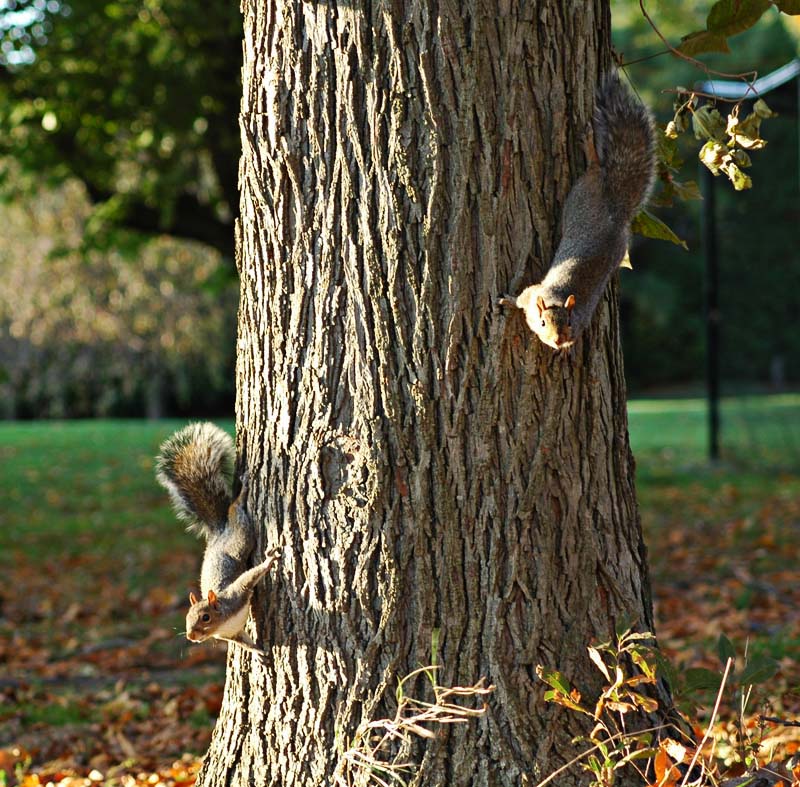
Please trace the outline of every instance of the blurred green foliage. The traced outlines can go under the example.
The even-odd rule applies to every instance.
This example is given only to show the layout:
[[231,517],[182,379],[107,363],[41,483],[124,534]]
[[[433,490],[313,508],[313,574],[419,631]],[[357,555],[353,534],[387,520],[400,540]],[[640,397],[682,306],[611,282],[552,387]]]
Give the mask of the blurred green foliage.
[[[29,556],[51,555],[58,559],[65,559],[86,549],[86,538],[91,539],[92,548],[111,565],[116,556],[142,551],[142,560],[130,562],[130,571],[122,572],[133,587],[136,578],[150,564],[146,554],[159,549],[194,549],[194,540],[176,521],[163,491],[154,480],[154,459],[160,443],[185,423],[177,421],[152,422],[97,419],[90,421],[0,424],[0,466],[7,481],[4,497],[5,525],[0,534],[0,565],[4,568]],[[222,426],[232,431],[231,422],[222,422]],[[128,507],[122,504],[123,499],[131,502]]]
[[[172,382],[185,388],[206,378],[203,363],[171,330],[139,332],[124,321],[143,307],[131,294],[133,274],[124,272],[124,258],[140,266],[156,311],[162,285],[219,294],[206,303],[223,303],[221,276],[207,270],[199,279],[189,270],[185,284],[170,268],[185,252],[154,252],[148,241],[160,233],[203,241],[231,260],[237,195],[238,126],[242,26],[238,4],[208,4],[193,0],[0,0],[0,196],[48,201],[82,186],[76,233],[47,247],[46,254],[81,246],[84,260],[45,262],[41,243],[30,251],[12,231],[6,243],[3,273],[25,271],[24,259],[34,260],[39,284],[23,283],[47,293],[46,272],[75,282],[74,292],[98,292],[97,312],[117,318],[116,339],[87,354],[85,345],[69,344],[79,332],[63,328],[81,323],[80,315],[59,321],[69,309],[63,289],[58,307],[51,292],[27,318],[43,337],[45,323],[67,341],[56,351],[26,337],[24,348],[8,331],[13,323],[20,339],[20,307],[12,295],[22,280],[5,287],[11,305],[0,318],[0,385],[8,385],[19,371],[8,362],[9,347],[22,353],[27,371],[16,379],[28,393],[5,409],[6,414],[119,413],[142,399],[142,382],[124,381],[125,366],[152,379],[153,363],[167,363]],[[752,191],[735,195],[722,179],[717,180],[723,289],[723,374],[729,381],[790,383],[800,381],[800,337],[793,327],[798,307],[798,191],[797,92],[792,86],[766,97],[779,116],[763,130],[769,146],[754,158]],[[657,213],[689,246],[688,252],[662,242],[634,242],[634,273],[622,272],[623,337],[631,390],[699,381],[703,374],[703,264],[700,243],[700,202],[657,208]],[[635,87],[651,105],[662,125],[672,116],[673,87],[690,86],[707,75],[688,62],[670,56],[634,0],[613,1],[614,41]],[[797,53],[797,21],[769,9],[752,29],[726,39],[730,55],[700,55],[709,66],[730,73],[757,69],[762,75],[786,63]],[[711,0],[645,4],[662,34],[676,47],[687,34],[707,28]],[[167,298],[160,306],[164,314],[182,316],[183,336],[195,335],[194,347],[233,348],[230,330],[200,329],[197,305],[178,308]],[[685,167],[678,181],[696,180],[698,143],[685,134],[680,141]],[[98,393],[94,382],[106,357],[118,362],[107,377],[118,382]],[[54,388],[63,380],[85,381],[68,395],[53,397]],[[123,297],[122,308],[104,309],[104,299]],[[220,364],[209,364],[218,382]],[[130,286],[113,282],[127,276]],[[42,197],[42,185],[55,190]]]
[[0,239],[0,417],[79,417],[103,415],[146,415],[156,417],[169,413],[232,412],[237,283],[220,275],[220,255],[206,246],[162,236],[140,245],[135,261],[115,249],[76,251],[91,210],[80,182],[72,180],[55,189],[43,190],[32,200],[0,206],[0,224],[6,228]]
[[240,77],[242,26],[238,3],[207,3],[196,0],[67,0],[4,0],[0,5],[0,156],[12,157],[28,180],[20,180],[19,169],[4,180],[6,196],[26,186],[56,185],[71,177],[81,180],[96,210],[95,221],[87,226],[106,242],[103,231],[118,225],[149,235],[162,232],[207,243],[233,259],[233,216],[238,207],[237,172],[239,151],[238,114],[241,91]]
[[[769,119],[762,130],[768,146],[752,157],[752,190],[736,193],[725,177],[716,178],[722,348],[721,366],[725,390],[732,392],[800,383],[800,335],[793,328],[800,305],[800,252],[796,239],[800,212],[800,162],[798,158],[798,86],[794,81],[764,97],[779,117]],[[658,214],[688,244],[688,252],[674,246],[635,238],[631,254],[634,270],[621,272],[622,326],[627,378],[632,392],[690,385],[703,379],[705,343],[703,306],[704,268],[701,229],[703,202],[677,202],[673,208],[658,208]],[[640,11],[638,2],[615,0],[612,15],[614,43],[638,92],[647,100],[662,127],[672,117],[675,94],[668,91],[715,77],[669,54]],[[772,11],[768,11],[752,29],[729,39],[730,55],[704,55],[699,58],[711,68],[734,74],[754,70],[762,77],[793,59],[797,52],[796,19]],[[673,46],[679,44],[682,36],[704,27],[709,2],[686,2],[678,4],[647,4],[654,23]],[[683,170],[678,180],[700,179],[700,167],[697,156],[701,143],[686,133],[679,139]],[[719,102],[720,111],[726,115],[732,105]],[[743,115],[751,110],[752,100],[743,105]]]
[[0,220],[6,228],[0,244],[0,417],[61,417],[230,411],[232,406],[236,295],[233,277],[233,217],[237,210],[238,128],[242,26],[238,4],[200,2],[196,0],[0,0],[0,199]]

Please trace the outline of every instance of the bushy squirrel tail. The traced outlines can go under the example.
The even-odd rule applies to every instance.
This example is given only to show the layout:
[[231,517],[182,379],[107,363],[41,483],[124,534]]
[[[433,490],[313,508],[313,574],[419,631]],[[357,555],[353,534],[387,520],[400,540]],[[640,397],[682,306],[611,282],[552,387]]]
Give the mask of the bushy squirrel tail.
[[624,213],[619,218],[621,223],[627,224],[647,199],[654,180],[655,142],[652,118],[648,110],[621,81],[617,71],[611,71],[605,75],[597,91],[594,115],[595,146],[604,176],[604,185],[610,197],[607,204],[616,206]]
[[206,537],[211,533],[225,528],[231,501],[235,459],[235,452],[232,438],[224,431],[212,423],[204,422],[191,424],[175,433],[162,444],[155,468],[157,481],[168,491],[178,517],[188,522],[188,529]]

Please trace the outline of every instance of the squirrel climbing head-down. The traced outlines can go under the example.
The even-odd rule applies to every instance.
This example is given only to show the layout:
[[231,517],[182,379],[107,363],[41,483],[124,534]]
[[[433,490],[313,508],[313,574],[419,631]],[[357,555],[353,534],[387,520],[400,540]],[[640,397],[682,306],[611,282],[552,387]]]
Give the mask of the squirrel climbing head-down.
[[257,529],[247,510],[249,476],[246,470],[241,475],[241,490],[235,500],[231,491],[236,458],[233,441],[225,431],[210,423],[196,423],[181,429],[163,443],[156,464],[157,479],[168,491],[178,516],[190,523],[190,528],[206,539],[200,579],[203,598],[190,594],[191,605],[186,620],[186,636],[192,642],[202,642],[210,638],[232,641],[251,652],[264,653],[244,631],[254,590],[259,581],[268,574],[281,552],[278,547],[268,551],[260,564],[249,567],[257,540]]
[[541,281],[525,288],[517,297],[503,296],[499,301],[500,305],[517,307],[525,312],[527,325],[545,345],[560,351],[571,347],[590,323],[613,274],[625,261],[631,221],[647,198],[654,178],[655,136],[650,113],[621,81],[617,73],[613,70],[602,78],[596,94],[593,130],[584,134],[587,168],[572,186],[564,204],[561,220],[561,238],[550,265]]

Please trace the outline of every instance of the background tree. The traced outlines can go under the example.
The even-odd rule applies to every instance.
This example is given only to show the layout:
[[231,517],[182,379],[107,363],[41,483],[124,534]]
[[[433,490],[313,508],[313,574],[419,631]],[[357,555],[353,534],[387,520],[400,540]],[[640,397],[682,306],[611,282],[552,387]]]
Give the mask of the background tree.
[[[587,731],[573,717],[543,703],[535,666],[555,663],[583,687],[597,684],[585,647],[592,638],[608,639],[623,621],[651,629],[652,613],[628,441],[615,288],[610,289],[592,326],[571,354],[556,354],[531,337],[519,315],[505,315],[494,305],[499,294],[518,291],[547,268],[557,243],[560,207],[583,165],[582,144],[598,79],[610,62],[608,2],[595,0],[567,14],[560,0],[501,4],[353,3],[245,2],[241,260],[237,426],[243,458],[253,481],[249,502],[255,522],[263,523],[263,546],[286,545],[282,564],[255,597],[256,636],[270,650],[270,660],[232,652],[225,699],[200,783],[330,784],[335,765],[361,720],[390,715],[396,680],[437,655],[446,686],[486,677],[497,686],[485,717],[427,742],[409,755],[423,765],[417,785],[529,785],[574,755],[573,735]],[[579,776],[567,774],[558,783],[577,784]]]
[[95,208],[94,221],[86,227],[94,241],[113,245],[119,241],[108,229],[121,226],[148,235],[165,233],[206,243],[233,259],[233,215],[238,202],[236,176],[239,147],[236,121],[240,97],[241,16],[235,4],[209,4],[191,0],[148,0],[142,3],[87,0],[8,0],[0,14],[0,153],[13,158],[17,166],[5,187],[20,189],[19,165],[36,187],[74,177],[82,181]]
[[52,190],[40,190],[32,200],[0,206],[0,222],[6,229],[0,241],[0,417],[156,416],[187,409],[194,418],[206,411],[229,412],[232,404],[236,287],[229,277],[221,282],[219,255],[199,244],[162,237],[140,245],[135,263],[116,249],[75,252],[92,209],[81,185],[73,179]]

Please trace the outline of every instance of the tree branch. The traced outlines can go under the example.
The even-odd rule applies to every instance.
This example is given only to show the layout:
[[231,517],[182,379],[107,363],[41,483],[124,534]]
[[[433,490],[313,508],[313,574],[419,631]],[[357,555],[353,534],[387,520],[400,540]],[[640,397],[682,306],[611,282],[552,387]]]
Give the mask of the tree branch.
[[[234,258],[234,244],[233,223],[221,220],[210,206],[201,203],[191,195],[185,194],[178,197],[174,207],[172,222],[168,225],[163,225],[161,212],[140,202],[133,202],[129,204],[121,224],[129,229],[152,234],[166,233],[179,238],[198,241],[206,244],[219,251],[228,262],[232,263]],[[85,184],[93,202],[100,202],[111,197],[112,193],[103,194],[93,189],[89,183]]]

